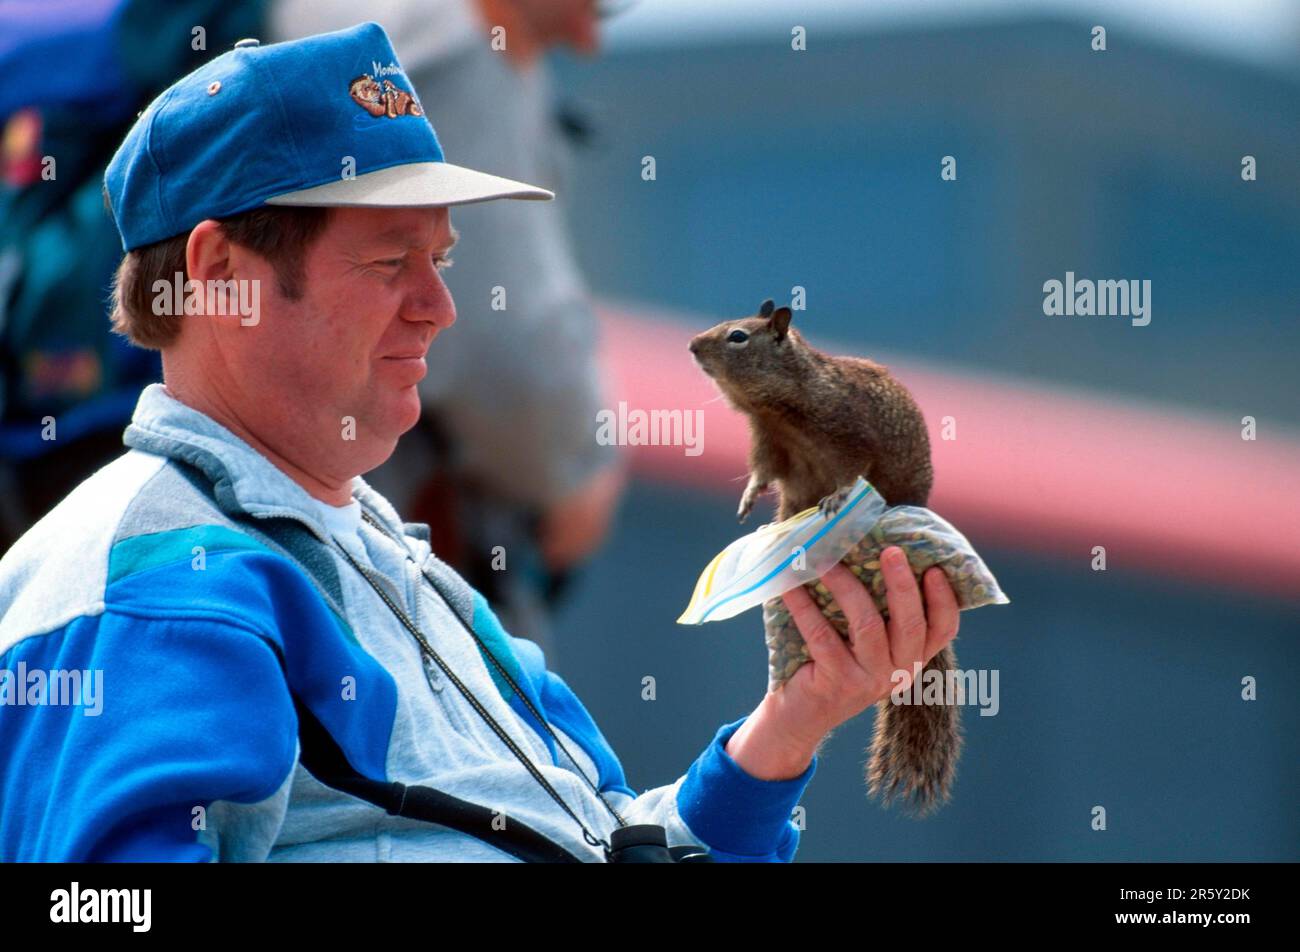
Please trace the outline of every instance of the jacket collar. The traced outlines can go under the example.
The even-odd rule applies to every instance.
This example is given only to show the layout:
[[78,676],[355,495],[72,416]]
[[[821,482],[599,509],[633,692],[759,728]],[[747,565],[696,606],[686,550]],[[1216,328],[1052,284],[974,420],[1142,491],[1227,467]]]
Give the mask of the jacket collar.
[[[126,447],[188,463],[202,471],[213,485],[215,500],[222,511],[234,518],[244,514],[259,518],[292,518],[306,525],[324,542],[330,538],[309,493],[247,443],[212,418],[172,397],[162,384],[155,383],[144,387],[123,438]],[[359,476],[352,480],[352,496],[399,539],[405,536],[402,520],[388,502]]]

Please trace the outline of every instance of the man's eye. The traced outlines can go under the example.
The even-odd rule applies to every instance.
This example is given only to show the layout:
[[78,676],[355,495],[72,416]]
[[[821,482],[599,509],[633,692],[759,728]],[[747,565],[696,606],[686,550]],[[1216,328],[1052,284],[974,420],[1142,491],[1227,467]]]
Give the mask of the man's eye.
[[436,254],[433,258],[435,267],[441,270],[449,268],[454,264],[453,259],[444,255],[440,256]]
[[398,258],[396,259],[387,259],[376,262],[378,264],[385,267],[400,267],[403,259]]

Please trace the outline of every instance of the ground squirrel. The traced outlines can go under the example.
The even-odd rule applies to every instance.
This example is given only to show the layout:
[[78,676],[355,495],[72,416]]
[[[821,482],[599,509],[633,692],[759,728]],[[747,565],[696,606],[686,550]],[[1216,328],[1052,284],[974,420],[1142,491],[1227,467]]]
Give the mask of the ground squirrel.
[[[690,350],[730,403],[748,417],[752,437],[748,479],[737,514],[743,523],[759,494],[775,485],[781,495],[776,519],[783,520],[816,505],[833,515],[859,474],[874,486],[888,505],[926,506],[934,477],[925,422],[911,394],[882,366],[868,359],[827,355],[810,346],[791,325],[791,310],[767,299],[756,316],[723,322],[691,339]],[[888,697],[879,700],[866,778],[870,792],[888,804],[897,798],[917,815],[925,815],[948,798],[963,742],[957,705],[894,705]],[[803,651],[802,638],[779,597],[764,604],[765,633],[772,659],[776,645]],[[926,671],[955,669],[956,658],[948,645],[926,665]],[[842,613],[827,613],[845,636]],[[772,669],[773,688],[790,675]]]

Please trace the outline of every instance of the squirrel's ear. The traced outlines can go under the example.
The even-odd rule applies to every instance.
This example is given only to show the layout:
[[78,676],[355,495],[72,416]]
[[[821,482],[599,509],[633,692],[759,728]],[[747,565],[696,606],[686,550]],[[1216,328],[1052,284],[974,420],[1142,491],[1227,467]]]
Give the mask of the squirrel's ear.
[[792,313],[789,307],[784,306],[777,309],[771,314],[770,323],[775,332],[776,340],[779,342],[785,338],[792,318]]
[[773,299],[767,299],[762,304],[759,311],[759,317],[766,318],[770,317],[773,312],[775,305]]

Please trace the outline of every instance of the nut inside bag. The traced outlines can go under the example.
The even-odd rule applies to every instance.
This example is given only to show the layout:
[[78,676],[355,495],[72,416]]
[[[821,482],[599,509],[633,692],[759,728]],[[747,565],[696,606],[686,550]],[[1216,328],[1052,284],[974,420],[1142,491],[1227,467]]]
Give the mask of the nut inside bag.
[[840,560],[868,587],[879,610],[889,616],[879,554],[893,544],[903,549],[917,577],[936,564],[943,568],[963,610],[1010,602],[987,566],[958,529],[931,510],[915,506],[890,506],[872,486],[859,476],[842,508],[828,519],[815,506],[779,523],[766,525],[728,545],[702,572],[680,624],[697,624],[729,618],[760,604],[764,605],[765,628],[768,634],[770,682],[774,685],[788,679],[809,656],[779,596],[803,584],[842,634],[847,634],[847,621],[818,577]]

